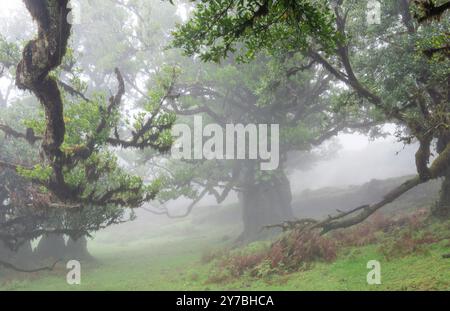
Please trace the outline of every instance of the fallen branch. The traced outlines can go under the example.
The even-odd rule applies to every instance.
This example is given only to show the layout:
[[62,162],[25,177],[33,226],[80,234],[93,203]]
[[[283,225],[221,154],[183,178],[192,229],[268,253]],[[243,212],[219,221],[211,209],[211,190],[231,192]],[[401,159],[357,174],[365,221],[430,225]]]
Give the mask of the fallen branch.
[[[388,193],[384,197],[380,202],[370,205],[363,205],[346,212],[341,212],[335,216],[330,216],[326,219],[306,227],[308,229],[322,229],[321,233],[323,234],[336,229],[346,228],[360,223],[381,208],[397,199],[405,193],[419,185],[434,179],[443,177],[445,172],[450,168],[450,144],[447,144],[442,150],[430,166],[426,168],[426,173],[424,176],[416,175]],[[297,224],[301,226],[304,220],[291,221],[277,226],[283,228],[295,228]],[[351,216],[357,212],[358,214]]]
[[275,229],[279,228],[283,230],[283,232],[290,231],[295,229],[299,229],[308,228],[309,226],[317,224],[318,222],[317,220],[309,218],[303,218],[305,219],[301,219],[293,221],[285,221],[284,223],[264,226],[261,230],[271,229]]
[[[407,181],[387,194],[380,202],[372,205],[363,205],[345,212],[341,212],[335,216],[330,216],[326,219],[320,222],[313,219],[302,219],[294,221],[288,221],[281,224],[267,226],[262,229],[274,228],[278,227],[283,229],[283,231],[287,231],[300,228],[303,229],[321,229],[323,234],[336,229],[345,228],[358,224],[366,219],[376,211],[382,207],[392,202],[403,194],[420,184],[425,182],[418,177],[420,176],[415,176],[415,177]],[[356,213],[359,212],[359,213],[349,218],[346,217]]]
[[[375,212],[384,206],[392,202],[408,191],[412,189],[418,185],[424,182],[419,176],[415,176],[415,177],[405,182],[387,194],[380,202],[370,205],[365,205],[361,206],[349,211],[341,213],[337,216],[331,217],[313,226],[313,229],[318,228],[322,228],[322,234],[326,233],[333,230],[341,228],[346,228],[362,222]],[[359,212],[358,214],[349,218],[345,218],[357,212]]]

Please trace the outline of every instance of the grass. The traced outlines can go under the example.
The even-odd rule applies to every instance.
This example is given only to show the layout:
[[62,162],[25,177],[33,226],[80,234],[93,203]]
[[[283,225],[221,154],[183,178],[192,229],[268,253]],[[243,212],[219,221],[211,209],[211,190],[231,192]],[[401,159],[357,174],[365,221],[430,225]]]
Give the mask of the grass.
[[[255,277],[245,274],[239,277],[217,278],[216,282],[211,282],[211,276],[222,274],[217,265],[217,259],[205,264],[201,257],[207,250],[224,248],[229,244],[222,236],[231,229],[226,227],[221,229],[212,229],[207,235],[204,231],[195,231],[189,235],[175,233],[164,237],[153,236],[128,243],[106,243],[101,239],[90,244],[90,249],[96,260],[92,263],[82,264],[82,285],[68,286],[65,279],[67,271],[64,266],[59,266],[54,272],[16,275],[0,279],[0,290],[450,290],[450,259],[442,259],[442,254],[450,252],[450,239],[442,239],[438,242],[427,244],[422,251],[388,259],[380,252],[381,242],[362,246],[351,246],[340,248],[336,260],[330,263],[316,262],[307,271],[269,275],[265,277]],[[374,259],[381,263],[381,285],[367,285],[366,276],[369,271],[366,267],[367,262]],[[436,230],[449,230],[441,234],[450,234],[450,224],[432,227]],[[260,248],[257,243],[249,247]]]

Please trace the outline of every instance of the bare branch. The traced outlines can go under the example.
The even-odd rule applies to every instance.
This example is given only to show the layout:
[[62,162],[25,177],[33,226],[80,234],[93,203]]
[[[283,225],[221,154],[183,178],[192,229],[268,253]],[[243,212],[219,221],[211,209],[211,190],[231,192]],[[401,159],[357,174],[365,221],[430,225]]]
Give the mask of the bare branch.
[[15,130],[9,126],[4,124],[0,124],[0,130],[4,132],[7,137],[10,136],[16,138],[20,138],[25,140],[33,146],[35,142],[39,140],[42,140],[42,137],[38,136],[36,136],[33,129],[29,128],[26,131],[26,133],[22,133]]
[[90,102],[90,99],[85,96],[85,95],[68,84],[61,80],[57,80],[58,84],[67,92],[71,95],[74,96],[80,97],[82,99],[87,102]]
[[184,218],[188,216],[189,216],[193,209],[197,204],[198,202],[202,200],[204,196],[208,193],[208,189],[205,188],[196,199],[191,202],[184,214],[178,215],[174,215],[170,214],[169,210],[165,207],[161,210],[160,211],[156,210],[146,209],[148,208],[142,208],[146,211],[157,215],[165,215],[170,218],[173,219]]
[[[445,148],[433,162],[432,164],[428,169],[429,174],[425,176],[420,176],[418,175],[408,180],[385,195],[383,199],[377,203],[370,205],[363,205],[349,211],[341,212],[335,216],[330,216],[324,220],[308,227],[310,229],[321,229],[323,234],[336,229],[346,228],[362,222],[375,212],[417,186],[430,180],[442,177],[444,173],[450,168],[450,143]],[[273,226],[290,229],[303,222],[303,220],[299,220],[292,222]]]

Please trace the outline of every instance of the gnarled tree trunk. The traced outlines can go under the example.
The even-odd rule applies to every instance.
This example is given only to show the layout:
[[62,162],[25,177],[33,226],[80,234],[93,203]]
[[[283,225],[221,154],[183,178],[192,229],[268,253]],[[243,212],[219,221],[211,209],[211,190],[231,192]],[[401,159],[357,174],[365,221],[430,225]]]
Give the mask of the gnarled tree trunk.
[[10,262],[11,259],[14,254],[14,252],[7,247],[4,243],[0,241],[0,260],[7,262]]
[[25,269],[34,267],[34,254],[30,240],[21,245],[19,248],[13,255],[11,262],[12,263],[17,266]]
[[[450,219],[450,168],[447,168],[444,175],[444,180],[442,184],[439,198],[435,205],[432,209],[432,215],[438,218],[443,219]],[[440,155],[443,151],[444,153],[445,148],[450,142],[450,134],[446,134],[448,135],[443,136],[438,140],[437,147],[437,151]]]
[[11,264],[22,269],[26,269],[34,267],[35,256],[30,241],[25,242],[24,244],[19,247],[17,251],[12,250],[5,245],[0,240],[0,261],[6,262]]
[[249,178],[245,184],[242,191],[239,196],[242,209],[242,213],[244,230],[239,240],[246,242],[273,235],[277,229],[264,229],[265,226],[281,223],[288,220],[292,220],[294,216],[291,205],[292,197],[289,181],[283,171],[279,171],[269,180],[260,182],[254,181],[254,178]]
[[66,244],[63,235],[57,234],[51,234],[47,235],[44,235],[39,242],[37,247],[35,251],[36,257],[39,260],[49,260],[47,259],[55,260],[59,260],[65,258],[66,252]]
[[92,259],[92,257],[89,252],[87,246],[87,241],[86,237],[82,237],[77,240],[73,240],[71,237],[67,242],[66,254],[66,258],[67,258],[71,260],[73,259],[76,260],[88,260]]
[[449,219],[450,217],[450,170],[448,170],[445,177],[444,178],[441,188],[439,198],[435,205],[432,209],[432,215],[438,218],[443,219]]

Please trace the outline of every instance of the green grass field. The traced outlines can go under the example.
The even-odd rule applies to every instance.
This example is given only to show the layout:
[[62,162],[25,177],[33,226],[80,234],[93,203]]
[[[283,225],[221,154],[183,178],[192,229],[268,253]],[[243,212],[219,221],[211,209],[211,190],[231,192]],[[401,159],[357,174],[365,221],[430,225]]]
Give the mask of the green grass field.
[[[316,262],[309,270],[257,278],[247,275],[218,282],[211,282],[211,276],[217,274],[217,264],[214,260],[206,265],[202,260],[202,254],[211,249],[221,249],[230,243],[224,236],[224,232],[229,232],[230,228],[215,229],[211,228],[210,232],[196,231],[188,235],[182,229],[186,222],[170,235],[160,236],[154,235],[127,243],[115,243],[111,242],[105,243],[105,239],[91,242],[89,248],[96,261],[82,264],[82,284],[69,286],[66,282],[66,269],[62,265],[50,273],[41,273],[14,275],[0,281],[0,290],[219,290],[450,290],[450,259],[443,259],[442,254],[450,252],[450,239],[443,239],[436,243],[427,244],[421,251],[397,258],[388,260],[380,253],[380,245],[375,244],[358,247],[348,247],[340,249],[336,260],[331,263]],[[374,259],[381,263],[381,285],[367,285],[366,276],[369,270],[366,266],[367,262]],[[438,228],[448,230],[441,234],[450,234],[450,223]]]

